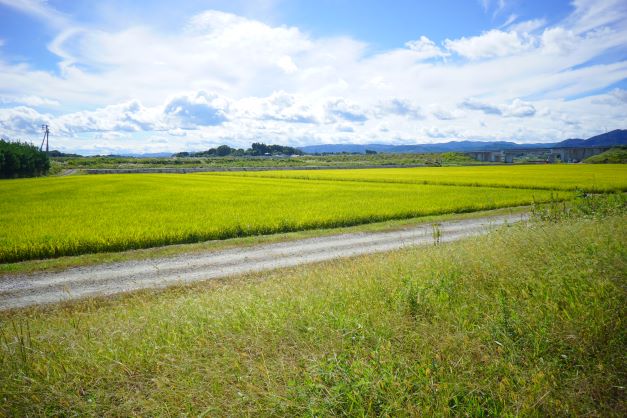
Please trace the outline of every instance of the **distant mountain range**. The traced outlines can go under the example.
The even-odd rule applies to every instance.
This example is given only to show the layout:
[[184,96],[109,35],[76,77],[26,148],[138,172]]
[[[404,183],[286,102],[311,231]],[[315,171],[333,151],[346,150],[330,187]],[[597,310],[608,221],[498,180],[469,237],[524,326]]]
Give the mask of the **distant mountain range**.
[[450,152],[493,151],[506,149],[527,148],[566,147],[580,148],[585,147],[602,147],[627,146],[627,129],[610,131],[587,139],[568,139],[555,143],[541,143],[521,144],[513,142],[499,141],[488,142],[478,141],[454,141],[445,143],[429,144],[403,145],[369,144],[362,145],[358,144],[328,144],[299,147],[299,149],[308,154],[323,153],[364,153],[368,150],[384,153],[427,153]]

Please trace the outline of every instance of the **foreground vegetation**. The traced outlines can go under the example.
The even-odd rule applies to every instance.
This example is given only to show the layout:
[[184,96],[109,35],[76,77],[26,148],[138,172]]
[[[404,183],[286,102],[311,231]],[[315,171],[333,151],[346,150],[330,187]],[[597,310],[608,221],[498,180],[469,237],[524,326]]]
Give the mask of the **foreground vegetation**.
[[387,183],[400,183],[504,187],[563,190],[580,190],[592,192],[627,191],[627,165],[616,165],[548,164],[546,165],[520,165],[477,167],[447,167],[391,168],[372,170],[316,170],[245,172],[237,172],[237,176],[276,178],[289,178],[319,180],[365,181]]
[[429,215],[467,212],[528,204],[558,198],[569,198],[572,194],[536,190],[396,184],[231,177],[212,175],[136,175],[84,176],[15,180],[0,183],[0,224],[3,228],[0,237],[0,262],[7,262],[90,253],[116,251],[245,236],[354,225],[393,219],[401,219]]
[[540,223],[505,228],[488,236],[451,244],[417,248],[254,275],[162,292],[143,292],[106,300],[91,300],[70,305],[0,314],[0,413],[9,416],[40,415],[75,415],[332,416],[336,415],[505,416],[625,416],[626,283],[627,237],[624,199],[614,197],[611,206],[600,200],[585,203],[583,211],[559,211],[560,204],[539,213]]

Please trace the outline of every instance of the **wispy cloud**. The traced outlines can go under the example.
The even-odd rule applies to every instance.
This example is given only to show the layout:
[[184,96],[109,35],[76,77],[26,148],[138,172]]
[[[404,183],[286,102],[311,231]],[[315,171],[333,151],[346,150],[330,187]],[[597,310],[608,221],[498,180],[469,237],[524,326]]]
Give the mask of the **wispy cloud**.
[[68,17],[54,8],[48,5],[47,1],[43,0],[0,0],[0,4],[18,10],[39,20],[44,23],[59,29],[66,27],[70,21]]

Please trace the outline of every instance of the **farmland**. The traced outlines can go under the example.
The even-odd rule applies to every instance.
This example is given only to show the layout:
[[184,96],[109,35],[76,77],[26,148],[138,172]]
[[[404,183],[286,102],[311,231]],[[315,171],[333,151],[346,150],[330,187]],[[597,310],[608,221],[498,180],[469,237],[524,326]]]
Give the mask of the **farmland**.
[[320,179],[350,181],[384,182],[421,184],[505,187],[552,190],[580,190],[592,192],[627,191],[627,165],[621,164],[593,165],[581,165],[531,165],[468,167],[431,167],[409,168],[391,168],[372,170],[319,170],[257,172],[237,173],[244,176],[279,178]]
[[0,237],[0,262],[13,262],[23,260],[153,247],[162,245],[321,228],[337,227],[438,214],[467,212],[526,204],[570,197],[573,193],[539,190],[342,181],[255,178],[211,175],[162,175],[77,176],[69,177],[13,180],[0,183],[0,223],[2,230]]
[[[358,416],[449,415],[472,416],[562,415],[621,416],[624,410],[625,278],[625,193],[583,194],[572,190],[625,190],[622,168],[554,167],[520,172],[521,167],[477,167],[456,173],[440,167],[431,177],[452,184],[423,184],[431,169],[315,171],[302,178],[249,176],[245,173],[172,175],[162,174],[78,176],[9,180],[0,183],[0,253],[4,262],[114,251],[168,244],[335,227],[544,202],[533,207],[532,222],[500,229],[488,235],[451,243],[432,245],[208,281],[161,292],[146,290],[105,299],[90,299],[42,308],[28,308],[0,312],[0,415],[153,415]],[[297,177],[304,172],[259,173]]]

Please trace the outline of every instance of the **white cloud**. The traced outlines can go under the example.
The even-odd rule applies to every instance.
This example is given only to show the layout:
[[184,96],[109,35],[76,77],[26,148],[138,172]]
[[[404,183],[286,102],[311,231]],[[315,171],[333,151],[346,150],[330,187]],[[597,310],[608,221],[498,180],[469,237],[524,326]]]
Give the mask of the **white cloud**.
[[510,32],[525,33],[531,33],[545,26],[547,21],[544,19],[532,19],[534,20],[529,20],[510,25],[505,25]]
[[297,96],[289,94],[283,91],[274,92],[269,96],[262,98],[247,98],[239,100],[233,104],[233,118],[236,120],[248,119],[249,120],[272,121],[278,121],[292,123],[297,123],[316,124],[322,115],[322,110],[316,111],[312,107],[302,96]]
[[514,14],[510,14],[507,19],[500,27],[501,28],[509,27],[511,25],[518,19],[518,15]]
[[517,98],[512,101],[512,103],[503,107],[503,115],[507,117],[509,116],[514,117],[530,117],[536,115],[536,109],[531,103],[525,102]]
[[450,55],[439,47],[431,40],[425,36],[422,36],[417,40],[410,41],[405,43],[405,46],[412,51],[417,59],[425,59],[439,57],[445,57]]
[[577,47],[580,42],[579,38],[573,31],[567,30],[561,27],[555,27],[544,30],[541,39],[543,51],[550,54],[567,54],[571,52]]
[[18,138],[27,135],[31,136],[40,134],[41,125],[46,124],[51,118],[51,116],[46,114],[42,114],[31,108],[23,106],[16,106],[18,107],[10,108],[0,109],[0,127],[3,131],[3,134],[8,133],[18,137]]
[[493,29],[481,35],[467,38],[465,37],[455,40],[446,39],[445,44],[446,48],[464,57],[475,60],[476,59],[509,56],[529,49],[534,45],[526,37],[515,32],[506,32],[499,30]]
[[419,106],[411,102],[412,101],[396,98],[380,101],[375,112],[378,118],[382,118],[391,115],[401,116],[413,119],[420,119],[424,117]]
[[486,114],[493,115],[501,115],[502,113],[501,109],[498,106],[486,103],[473,99],[467,99],[460,103],[460,108],[477,111],[480,111]]
[[229,105],[228,101],[216,95],[211,95],[203,91],[201,91],[193,95],[185,95],[173,98],[165,106],[163,112],[166,118],[183,129],[193,129],[202,126],[212,126],[219,125],[227,121],[227,114]]
[[624,24],[625,17],[627,19],[627,3],[623,0],[571,0],[575,10],[567,19],[565,23],[572,27],[576,33],[582,33],[597,28],[614,24]]
[[531,103],[523,101],[517,97],[509,104],[494,105],[494,104],[487,103],[474,99],[467,99],[460,103],[460,107],[467,110],[480,111],[487,115],[495,115],[507,117],[530,117],[536,115],[536,109]]
[[335,98],[327,101],[326,105],[327,123],[332,123],[338,121],[363,122],[368,121],[368,117],[363,109],[358,105],[342,98]]
[[35,17],[57,28],[66,26],[68,24],[68,20],[66,16],[55,9],[49,6],[45,0],[0,0],[0,4],[20,10],[22,12]]
[[623,89],[617,89],[619,88],[612,90],[610,94],[616,99],[621,102],[626,103],[627,103],[627,90]]
[[287,55],[284,55],[277,61],[277,65],[287,74],[291,74],[295,73],[298,69],[298,68],[291,58]]
[[5,104],[22,104],[27,106],[36,107],[55,107],[60,106],[60,102],[52,99],[43,97],[35,96],[5,96],[0,98],[0,103]]
[[445,106],[437,104],[429,104],[429,110],[432,115],[439,120],[453,120],[461,118],[465,116],[464,112],[461,111],[455,108],[446,108]]

